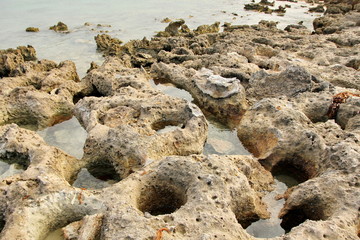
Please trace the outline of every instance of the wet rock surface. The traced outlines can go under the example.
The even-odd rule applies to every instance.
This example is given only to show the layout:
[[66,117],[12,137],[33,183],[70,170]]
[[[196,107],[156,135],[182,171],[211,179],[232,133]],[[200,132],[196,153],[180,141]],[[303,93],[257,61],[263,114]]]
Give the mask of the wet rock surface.
[[[126,68],[115,60],[107,62],[102,66],[89,74],[92,85],[107,97],[87,97],[76,103],[75,114],[88,132],[88,136],[84,150],[86,159],[106,159],[114,164],[123,178],[148,162],[170,155],[187,155],[195,153],[201,153],[207,135],[207,123],[205,117],[197,106],[184,100],[170,97],[152,89],[145,73],[140,70]],[[177,126],[174,130],[166,132],[160,132],[168,126]],[[118,68],[111,68],[118,63]]]
[[[276,22],[263,21],[251,26],[224,26],[225,32],[218,33],[219,23],[190,30],[183,20],[170,22],[166,29],[150,40],[134,40],[124,44],[120,41],[107,35],[98,35],[96,39],[97,47],[108,57],[101,66],[93,64],[87,75],[80,82],[73,62],[66,61],[59,64],[46,60],[37,61],[34,49],[30,46],[0,51],[0,159],[22,169],[0,176],[1,239],[43,239],[52,231],[60,231],[68,239],[152,239],[157,236],[163,239],[257,239],[244,231],[252,222],[271,217],[263,198],[273,187],[273,174],[285,172],[295,177],[300,184],[290,187],[284,194],[276,196],[286,202],[279,214],[285,234],[271,239],[359,239],[359,197],[360,125],[359,38],[357,3],[325,1],[326,15],[314,21],[314,33],[297,25],[289,26],[285,31],[276,28]],[[70,156],[58,149],[47,145],[39,135],[16,125],[33,125],[39,129],[71,117],[73,113],[87,132],[83,158],[79,159]],[[207,137],[208,123],[204,115],[211,116],[237,130],[237,135],[252,156],[238,155],[201,155]],[[170,83],[189,92],[195,103],[166,95],[153,88],[152,79]],[[222,139],[211,138],[208,142],[217,153],[232,152],[233,147]],[[81,178],[94,182],[82,186]],[[262,0],[262,5],[272,4]]]
[[14,123],[34,129],[39,129],[56,124],[72,117],[72,112],[74,107],[73,98],[76,94],[84,93],[88,92],[90,88],[85,84],[79,81],[74,62],[69,61],[65,61],[58,64],[52,61],[46,60],[36,61],[36,54],[34,48],[29,47],[19,47],[15,50],[11,49],[3,51],[3,61],[0,68],[2,69],[2,77],[0,80],[1,91],[0,100],[1,104],[0,115],[0,124]]
[[[36,133],[20,128],[13,124],[1,128],[1,152],[28,155],[29,165],[25,172],[2,181],[2,206],[6,223],[1,234],[2,239],[43,239],[50,230],[66,226],[63,230],[66,236],[93,236],[100,235],[102,239],[123,238],[130,237],[134,238],[153,237],[160,228],[168,228],[171,238],[200,238],[204,235],[249,238],[242,230],[241,224],[245,226],[250,222],[268,215],[265,206],[260,200],[264,190],[269,189],[273,177],[251,156],[208,156],[196,155],[185,157],[178,156],[168,157],[152,163],[112,186],[99,191],[75,188],[69,185],[80,168],[89,163],[85,158],[79,160],[69,156],[54,147],[47,146]],[[142,231],[128,231],[136,226],[141,227]],[[205,225],[208,230],[205,234],[200,226]],[[221,231],[215,226],[221,223],[223,227]],[[37,221],[33,222],[35,216]]]
[[55,25],[50,27],[49,29],[54,31],[56,32],[60,32],[65,33],[69,32],[68,26],[64,23],[63,22],[59,22]]

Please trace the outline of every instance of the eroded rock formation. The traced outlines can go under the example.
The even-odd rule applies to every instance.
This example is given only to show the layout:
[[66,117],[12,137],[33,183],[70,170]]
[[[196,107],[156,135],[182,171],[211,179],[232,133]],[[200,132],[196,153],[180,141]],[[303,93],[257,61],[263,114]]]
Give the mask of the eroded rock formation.
[[71,118],[74,106],[73,99],[75,95],[89,93],[90,89],[87,85],[80,81],[74,63],[70,61],[65,61],[58,64],[52,61],[47,60],[35,61],[36,57],[35,50],[31,46],[27,47],[20,47],[16,50],[10,49],[3,52],[2,58],[4,61],[0,64],[3,76],[0,80],[1,91],[0,98],[1,105],[0,116],[0,124],[15,123],[35,129],[51,126],[67,119]]
[[[220,25],[203,26],[191,32],[182,20],[170,23],[164,32],[150,40],[135,40],[125,43],[106,35],[99,35],[96,40],[99,49],[108,56],[103,65],[92,67],[85,78],[79,81],[73,63],[67,61],[59,64],[45,60],[37,62],[34,49],[30,47],[21,47],[0,52],[1,117],[0,123],[34,124],[38,127],[48,126],[75,114],[88,133],[83,159],[76,159],[53,147],[47,146],[36,133],[11,124],[0,127],[0,159],[21,166],[22,170],[9,177],[5,175],[0,185],[1,239],[42,239],[51,231],[61,227],[67,239],[150,239],[162,235],[164,239],[256,239],[243,230],[253,222],[269,216],[262,198],[272,187],[273,179],[270,172],[286,171],[302,182],[277,197],[285,199],[285,204],[280,213],[282,227],[289,232],[273,239],[347,239],[354,240],[359,238],[359,176],[360,147],[359,90],[359,48],[357,3],[326,1],[327,11],[325,16],[314,21],[315,33],[296,25],[289,26],[285,31],[276,28],[276,23],[264,21],[252,26],[225,26],[225,33],[216,33]],[[202,111],[237,129],[238,136],[252,156],[205,156],[201,154],[207,135],[208,124]],[[182,99],[168,96],[152,88],[149,82],[151,78],[169,82],[190,92],[198,106]],[[110,179],[111,183],[100,189],[87,189],[74,186],[74,180],[86,171],[99,179]]]

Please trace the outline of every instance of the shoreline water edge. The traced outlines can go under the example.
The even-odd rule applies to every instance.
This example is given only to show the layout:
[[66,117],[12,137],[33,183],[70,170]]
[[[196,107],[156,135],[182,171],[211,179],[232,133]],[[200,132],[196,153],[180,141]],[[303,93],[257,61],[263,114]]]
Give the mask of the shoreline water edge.
[[[109,25],[84,24],[86,28],[95,28],[96,60],[89,58],[82,63],[90,64],[90,69],[80,71],[71,59],[58,62],[38,58],[35,48],[30,45],[0,50],[0,239],[38,240],[77,239],[200,239],[230,239],[252,240],[263,238],[276,240],[337,239],[357,240],[360,235],[360,0],[328,0],[311,5],[300,2],[262,0],[258,2],[245,2],[244,8],[265,17],[256,24],[235,24],[231,21],[193,27],[187,24],[188,19],[162,19],[167,26],[152,37],[123,42],[113,34]],[[275,14],[279,17],[300,6],[321,15],[314,19],[311,31],[302,20],[280,29],[278,22],[270,20]],[[78,34],[63,22],[51,26],[51,31],[65,37]],[[37,25],[25,29],[34,39],[40,30]],[[237,12],[227,13],[235,20]]]

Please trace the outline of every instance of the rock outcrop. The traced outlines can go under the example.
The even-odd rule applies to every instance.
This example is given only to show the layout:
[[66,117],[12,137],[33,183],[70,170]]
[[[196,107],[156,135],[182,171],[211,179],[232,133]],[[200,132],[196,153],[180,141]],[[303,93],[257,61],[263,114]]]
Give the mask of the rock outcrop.
[[[165,30],[150,40],[134,40],[124,44],[120,41],[107,35],[96,36],[97,47],[106,54],[106,61],[100,66],[93,64],[86,77],[79,82],[74,64],[68,61],[58,64],[45,60],[37,61],[33,47],[21,47],[0,52],[0,124],[12,123],[42,127],[51,125],[74,113],[88,133],[83,159],[76,159],[53,147],[47,146],[36,133],[11,124],[0,127],[0,159],[11,164],[12,175],[0,174],[0,215],[1,239],[42,239],[55,229],[61,229],[67,239],[230,239],[256,239],[244,230],[253,222],[270,217],[262,198],[272,187],[273,179],[271,173],[287,173],[301,182],[277,197],[286,202],[280,212],[281,224],[286,233],[273,239],[279,240],[328,239],[334,240],[343,239],[356,240],[359,236],[360,119],[359,32],[357,1],[326,1],[326,15],[314,21],[315,33],[296,25],[288,26],[284,31],[276,28],[277,22],[261,21],[258,25],[224,26],[225,32],[218,33],[218,23],[191,31],[182,20],[171,22]],[[201,155],[207,136],[208,124],[203,112],[232,127],[236,127],[238,137],[253,156],[237,156]],[[195,103],[166,95],[152,88],[151,78],[170,83],[191,93]],[[225,140],[211,143],[218,149]],[[80,184],[82,176],[87,183],[86,188]],[[262,0],[262,5],[272,4]]]
[[54,62],[46,60],[36,61],[36,54],[34,49],[30,46],[26,47],[19,47],[15,50],[11,49],[2,52],[2,56],[3,62],[0,62],[1,75],[0,84],[0,100],[1,104],[0,111],[0,125],[8,123],[14,123],[36,129],[51,126],[67,119],[71,118],[74,106],[73,99],[75,95],[89,93],[90,89],[87,85],[80,82],[76,70],[75,64],[70,61],[65,61],[58,64]]
[[123,177],[149,162],[170,155],[187,155],[195,153],[201,153],[207,136],[207,123],[205,117],[197,106],[184,100],[167,96],[160,92],[153,90],[144,72],[138,69],[126,68],[120,60],[110,59],[99,68],[91,71],[86,79],[101,94],[108,97],[99,98],[95,97],[87,97],[76,103],[75,114],[88,132],[88,136],[84,150],[86,159],[101,159],[105,158],[116,165]]
[[[210,237],[253,239],[243,231],[241,226],[245,227],[251,222],[259,218],[269,216],[261,199],[264,190],[268,189],[272,180],[271,174],[263,169],[254,158],[245,156],[209,156],[195,155],[186,157],[172,156],[150,164],[117,183],[100,191],[76,188],[70,186],[80,168],[90,163],[84,159],[80,161],[67,155],[55,148],[46,145],[37,134],[20,128],[13,124],[0,127],[1,156],[10,162],[20,155],[27,159],[27,169],[21,174],[8,178],[0,184],[1,197],[2,220],[5,224],[0,235],[1,239],[43,239],[51,230],[65,226],[63,230],[66,237],[74,237],[78,238],[86,236],[92,239],[97,236],[102,239],[129,238],[137,239],[155,237],[159,229],[166,228],[166,238],[187,239]],[[98,158],[98,162],[104,161]]]
[[152,66],[152,71],[157,78],[166,80],[171,82],[177,86],[190,92],[198,105],[204,110],[211,113],[218,119],[230,125],[239,121],[248,106],[245,96],[245,89],[237,78],[225,78],[215,74],[211,70],[203,68],[199,71],[194,70],[190,71],[183,67],[173,64],[167,65],[163,63],[159,63]]
[[55,31],[55,32],[68,33],[69,31],[68,27],[65,23],[61,22],[59,22],[55,25],[50,27],[49,29]]

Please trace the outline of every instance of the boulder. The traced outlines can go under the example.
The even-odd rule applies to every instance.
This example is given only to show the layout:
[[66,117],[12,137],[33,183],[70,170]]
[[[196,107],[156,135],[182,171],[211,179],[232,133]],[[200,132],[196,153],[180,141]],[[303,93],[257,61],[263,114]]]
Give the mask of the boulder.
[[[203,114],[196,106],[181,99],[172,98],[156,91],[139,91],[128,86],[121,89],[115,96],[99,98],[93,97],[87,97],[79,101],[76,105],[75,114],[82,124],[88,133],[84,149],[84,159],[95,160],[106,159],[116,166],[116,170],[124,177],[137,170],[149,162],[163,157],[169,155],[187,155],[197,153],[201,153],[206,139],[207,129],[207,123]],[[165,129],[170,126],[177,126],[174,130],[161,132],[160,130]]]
[[297,66],[290,66],[284,71],[278,74],[269,74],[264,71],[263,70],[253,74],[249,81],[249,88],[247,89],[247,93],[252,96],[256,98],[263,98],[270,97],[279,96],[283,95],[291,97],[295,96],[300,93],[310,91],[313,85],[311,74],[307,72],[304,68]]
[[33,27],[28,27],[28,29],[27,27],[25,31],[28,32],[39,32],[40,31],[39,28]]
[[152,65],[152,72],[157,79],[164,79],[183,89],[187,90],[193,97],[200,108],[211,113],[224,123],[231,125],[239,121],[246,110],[248,106],[245,96],[245,89],[241,84],[239,79],[235,78],[225,78],[219,75],[214,74],[212,71],[204,68],[199,71],[189,69],[173,64],[156,63]]
[[[35,50],[31,47],[20,47],[16,50],[11,49],[7,50],[3,59],[7,59],[3,67],[3,72],[4,76],[0,80],[0,101],[3,105],[0,109],[0,124],[12,123],[16,123],[22,126],[34,129],[39,129],[50,126],[68,119],[72,117],[72,112],[74,107],[73,98],[78,95],[90,94],[90,89],[84,82],[80,82],[74,62],[69,61],[65,61],[58,64],[52,61],[44,60],[36,62],[31,60],[35,58]],[[8,64],[9,56],[15,57],[20,60],[14,65]]]
[[0,78],[14,76],[18,76],[23,74],[23,65],[25,61],[32,61],[36,60],[36,53],[35,49],[31,46],[21,46],[16,49],[14,49],[0,50]]
[[55,31],[55,32],[59,32],[68,33],[69,32],[68,27],[65,23],[61,22],[59,22],[55,25],[50,27],[49,29]]
[[268,170],[272,170],[274,167],[284,165],[291,166],[299,170],[299,175],[303,174],[306,179],[317,175],[319,171],[319,166],[325,155],[325,150],[326,146],[324,140],[319,136],[315,130],[310,128],[311,122],[302,112],[295,109],[293,103],[284,100],[264,98],[253,105],[244,115],[238,127],[238,137],[249,152],[259,159]]

